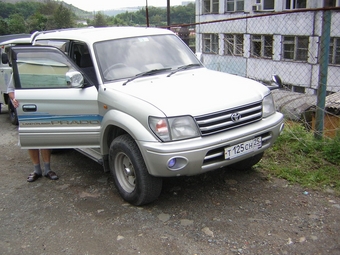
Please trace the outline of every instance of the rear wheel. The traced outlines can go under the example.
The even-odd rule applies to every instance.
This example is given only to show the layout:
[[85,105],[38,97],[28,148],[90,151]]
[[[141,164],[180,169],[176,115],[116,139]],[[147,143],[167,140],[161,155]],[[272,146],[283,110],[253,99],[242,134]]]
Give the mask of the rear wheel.
[[12,105],[12,103],[9,99],[8,108],[9,116],[10,120],[13,125],[18,125],[18,120],[16,108]]
[[157,177],[151,176],[148,172],[141,154],[137,145],[130,135],[125,134],[120,136],[113,140],[110,146],[109,161],[110,171],[114,179],[116,188],[124,200],[134,205],[143,205],[152,202],[158,198],[161,192],[162,186],[162,179]]
[[238,162],[229,166],[231,168],[237,170],[247,170],[251,168],[261,160],[264,154],[264,152],[257,154],[250,158],[248,158],[244,160]]

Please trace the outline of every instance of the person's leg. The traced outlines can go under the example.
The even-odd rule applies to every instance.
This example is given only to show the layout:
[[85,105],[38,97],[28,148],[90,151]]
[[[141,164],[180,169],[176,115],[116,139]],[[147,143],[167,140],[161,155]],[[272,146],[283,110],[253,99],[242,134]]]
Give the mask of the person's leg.
[[44,164],[44,176],[52,180],[57,180],[58,178],[58,177],[54,171],[52,171],[50,167],[51,151],[50,149],[41,149],[41,153]]
[[29,175],[27,179],[28,182],[32,182],[36,180],[42,176],[42,172],[40,164],[40,160],[39,151],[38,149],[29,149],[28,152],[31,160],[34,166],[34,172]]
[[51,150],[49,149],[42,149],[40,150],[41,152],[42,159],[45,164],[48,163],[50,163],[51,154]]

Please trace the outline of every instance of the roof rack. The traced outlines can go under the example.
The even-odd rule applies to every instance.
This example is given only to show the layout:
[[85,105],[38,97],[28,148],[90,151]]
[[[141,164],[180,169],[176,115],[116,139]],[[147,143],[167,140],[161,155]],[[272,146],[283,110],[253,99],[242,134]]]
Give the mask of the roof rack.
[[95,27],[91,26],[87,26],[89,27],[73,28],[56,29],[53,30],[39,31],[34,32],[31,37],[31,41],[33,42],[36,37],[41,34],[44,34],[56,32],[68,31],[75,30],[79,30],[93,28]]

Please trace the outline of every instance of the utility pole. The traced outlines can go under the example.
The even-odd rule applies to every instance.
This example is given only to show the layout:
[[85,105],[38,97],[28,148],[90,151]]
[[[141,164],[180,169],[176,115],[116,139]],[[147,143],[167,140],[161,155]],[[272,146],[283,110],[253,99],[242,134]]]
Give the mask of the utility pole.
[[170,28],[170,23],[171,25],[170,20],[170,0],[167,0],[167,26],[169,30]]
[[323,11],[322,24],[322,31],[320,41],[320,65],[319,84],[317,92],[317,106],[315,120],[316,118],[315,125],[315,129],[316,131],[314,135],[316,139],[322,139],[323,135],[324,127],[324,117],[327,83],[328,68],[329,58],[330,33],[331,21],[331,10],[327,10]]
[[148,7],[148,1],[146,0],[146,19],[147,27],[149,27],[149,20]]

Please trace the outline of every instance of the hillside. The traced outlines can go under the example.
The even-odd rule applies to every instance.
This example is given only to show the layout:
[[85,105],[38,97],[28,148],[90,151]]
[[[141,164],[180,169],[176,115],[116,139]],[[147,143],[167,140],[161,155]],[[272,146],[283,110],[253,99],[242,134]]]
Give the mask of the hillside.
[[[72,5],[66,3],[62,1],[56,1],[62,3],[64,6],[72,10],[73,13],[79,17],[84,18],[88,18],[92,16],[93,16],[91,12],[88,12],[80,9]],[[14,4],[21,2],[36,2],[45,3],[51,1],[55,1],[53,0],[0,0],[1,1],[5,3],[9,3]]]

